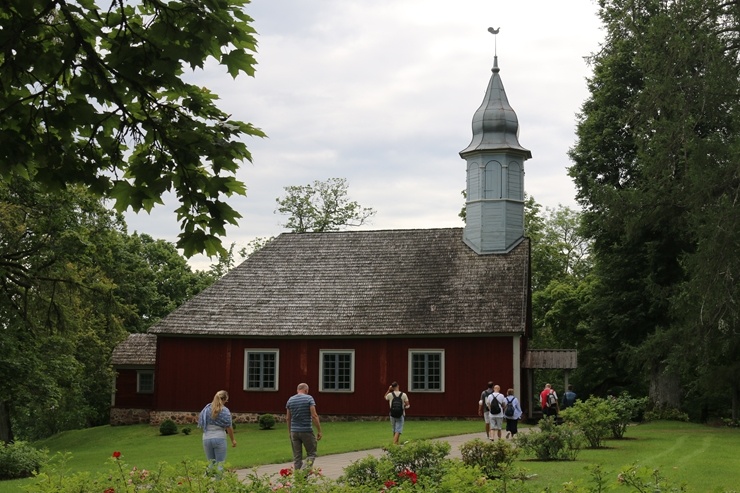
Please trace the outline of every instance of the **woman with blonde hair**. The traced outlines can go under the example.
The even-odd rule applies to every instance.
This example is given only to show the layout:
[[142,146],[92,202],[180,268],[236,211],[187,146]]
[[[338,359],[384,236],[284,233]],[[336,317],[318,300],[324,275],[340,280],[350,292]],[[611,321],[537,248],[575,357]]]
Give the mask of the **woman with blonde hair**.
[[225,462],[227,449],[226,440],[227,433],[231,440],[232,447],[236,447],[237,444],[234,435],[231,413],[225,404],[228,402],[229,396],[225,390],[220,390],[214,396],[213,401],[204,407],[199,416],[198,425],[203,431],[203,446],[207,460],[213,463],[221,463]]

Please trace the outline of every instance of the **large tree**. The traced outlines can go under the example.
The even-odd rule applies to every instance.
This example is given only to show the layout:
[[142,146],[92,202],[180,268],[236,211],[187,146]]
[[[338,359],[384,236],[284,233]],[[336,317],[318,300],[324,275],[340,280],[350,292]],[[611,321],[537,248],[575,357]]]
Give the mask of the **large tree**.
[[15,178],[37,183],[52,193],[74,184],[84,185],[96,195],[114,199],[117,210],[148,211],[172,191],[181,205],[175,210],[182,225],[178,243],[187,256],[204,251],[211,256],[223,250],[218,235],[225,235],[225,224],[234,224],[241,215],[223,200],[224,196],[246,193],[244,184],[234,178],[241,161],[252,159],[243,140],[245,136],[263,136],[259,129],[230,117],[216,105],[217,96],[203,86],[186,82],[185,69],[203,69],[209,58],[224,66],[231,76],[254,73],[256,43],[250,17],[243,10],[249,0],[204,0],[198,1],[112,0],[108,3],[83,0],[5,0],[0,15],[0,180]]
[[733,259],[711,265],[699,260],[737,250],[738,232],[731,221],[728,233],[719,218],[736,213],[737,204],[722,198],[736,194],[738,183],[738,32],[737,3],[714,0],[660,1],[602,0],[600,14],[607,34],[601,51],[592,58],[594,74],[589,81],[590,96],[583,106],[577,127],[578,141],[570,153],[574,163],[570,170],[578,189],[578,198],[585,209],[586,232],[594,241],[596,283],[587,307],[592,334],[602,349],[594,355],[607,387],[649,385],[655,402],[676,407],[688,393],[695,397],[701,386],[695,364],[702,358],[708,370],[708,345],[696,343],[717,332],[720,321],[731,326],[729,347],[737,347],[736,318],[727,316],[736,299],[734,290],[723,290],[724,296],[708,298],[718,268],[734,276],[738,267]]

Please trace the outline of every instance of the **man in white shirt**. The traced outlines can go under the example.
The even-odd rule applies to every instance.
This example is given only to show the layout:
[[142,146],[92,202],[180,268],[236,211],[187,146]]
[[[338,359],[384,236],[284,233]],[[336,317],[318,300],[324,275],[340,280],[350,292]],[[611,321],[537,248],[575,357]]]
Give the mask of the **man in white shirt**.
[[502,439],[502,428],[504,416],[505,398],[500,392],[500,385],[494,385],[494,391],[487,399],[487,403],[490,415],[489,416],[490,422],[491,436],[489,436],[489,440],[494,440],[493,435],[497,433],[498,439]]

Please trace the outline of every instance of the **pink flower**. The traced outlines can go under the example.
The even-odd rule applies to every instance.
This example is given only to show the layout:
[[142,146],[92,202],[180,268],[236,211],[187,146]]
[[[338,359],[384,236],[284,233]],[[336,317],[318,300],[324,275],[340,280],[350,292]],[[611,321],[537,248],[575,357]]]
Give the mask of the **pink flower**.
[[[118,451],[114,451],[112,455],[112,457],[116,458],[117,460],[121,455],[122,454]],[[107,489],[106,492],[107,493]]]

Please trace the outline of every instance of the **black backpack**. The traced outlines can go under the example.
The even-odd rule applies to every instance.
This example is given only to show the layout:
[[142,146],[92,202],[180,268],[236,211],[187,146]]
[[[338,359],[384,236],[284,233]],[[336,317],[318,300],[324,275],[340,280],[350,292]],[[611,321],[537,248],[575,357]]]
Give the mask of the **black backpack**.
[[513,404],[513,400],[509,400],[508,396],[506,399],[507,404],[504,412],[505,416],[509,417],[513,417],[515,413],[515,410]]
[[501,411],[500,403],[498,399],[498,396],[492,393],[493,397],[490,407],[490,413],[493,414],[499,414]]
[[400,392],[397,396],[394,392],[390,407],[390,416],[394,418],[401,418],[403,415],[404,406],[402,396],[404,392]]

